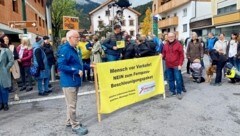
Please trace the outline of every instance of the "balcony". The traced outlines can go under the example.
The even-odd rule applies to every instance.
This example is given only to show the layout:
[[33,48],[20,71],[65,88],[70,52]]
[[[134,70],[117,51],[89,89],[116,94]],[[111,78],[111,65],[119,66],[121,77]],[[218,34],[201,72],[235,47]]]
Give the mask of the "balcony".
[[159,5],[158,9],[158,13],[163,13],[174,9],[187,3],[191,1],[192,0],[172,0],[168,2],[167,2],[162,5]]
[[229,13],[231,14],[218,15],[213,17],[213,21],[214,25],[218,25],[227,24],[231,23],[240,22],[240,12],[238,11],[239,12]]
[[178,17],[173,17],[163,20],[159,21],[158,24],[158,25],[160,29],[172,26],[177,26],[178,24]]

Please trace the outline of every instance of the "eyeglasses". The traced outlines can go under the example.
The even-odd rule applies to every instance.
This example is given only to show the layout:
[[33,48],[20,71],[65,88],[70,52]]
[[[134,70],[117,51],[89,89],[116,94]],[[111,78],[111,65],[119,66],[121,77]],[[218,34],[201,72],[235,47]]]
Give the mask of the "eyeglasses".
[[80,37],[76,37],[72,36],[73,38],[80,39]]

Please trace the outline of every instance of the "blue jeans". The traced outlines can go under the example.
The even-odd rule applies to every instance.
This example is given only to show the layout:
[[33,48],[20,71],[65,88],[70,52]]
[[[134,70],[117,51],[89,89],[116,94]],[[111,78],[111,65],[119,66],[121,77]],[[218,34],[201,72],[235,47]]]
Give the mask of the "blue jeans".
[[237,68],[236,60],[237,62],[236,57],[230,57],[232,58],[228,58],[228,62],[230,62],[233,66]]
[[[168,78],[168,82],[170,91],[174,94],[176,94],[175,88],[177,90],[177,94],[181,94],[183,89],[182,85],[183,87],[182,79],[183,81],[182,77],[181,72],[178,68],[167,68]],[[176,84],[175,86],[175,82],[176,80]]]
[[38,89],[39,93],[43,93],[49,91],[48,84],[49,86],[49,78],[42,78],[44,79],[39,79],[37,80],[38,84]]
[[240,70],[240,59],[236,58],[236,67],[239,72]]
[[0,104],[7,104],[8,102],[9,96],[9,92],[7,88],[3,88],[0,84]]
[[113,55],[107,54],[107,62],[116,61],[120,59],[120,56],[118,54],[117,56]]

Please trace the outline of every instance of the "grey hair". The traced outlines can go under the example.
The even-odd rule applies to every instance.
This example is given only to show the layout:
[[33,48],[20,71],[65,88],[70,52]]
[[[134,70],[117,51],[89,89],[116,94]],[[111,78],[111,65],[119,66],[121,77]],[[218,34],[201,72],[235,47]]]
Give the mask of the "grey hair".
[[75,34],[76,33],[77,33],[79,32],[75,30],[71,30],[69,31],[68,31],[66,35],[67,41],[69,41],[69,38]]
[[196,35],[194,36],[198,37],[198,34],[196,32],[192,32],[192,35]]

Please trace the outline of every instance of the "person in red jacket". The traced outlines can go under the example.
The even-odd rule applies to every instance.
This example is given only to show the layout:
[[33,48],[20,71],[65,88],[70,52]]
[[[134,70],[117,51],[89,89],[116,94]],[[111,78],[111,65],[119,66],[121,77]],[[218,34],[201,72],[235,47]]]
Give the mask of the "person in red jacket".
[[[19,61],[20,70],[22,81],[23,84],[21,89],[19,90],[21,91],[25,90],[27,91],[31,91],[33,89],[32,86],[32,78],[30,74],[30,68],[32,63],[33,51],[32,47],[29,40],[27,39],[22,39],[21,44],[17,47],[17,51],[19,56],[18,63]],[[28,79],[28,87],[26,87],[26,75]]]
[[[182,91],[183,89],[182,84],[181,69],[183,64],[184,58],[183,46],[182,46],[178,40],[176,40],[176,35],[173,33],[169,33],[168,36],[168,41],[165,45],[163,49],[163,59],[165,59],[166,63],[168,78],[170,92],[171,92],[173,96],[177,94],[178,98],[178,99],[182,99]],[[177,91],[177,93],[176,94],[175,87]],[[175,86],[175,82],[176,80],[176,84]]]

